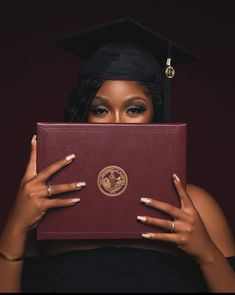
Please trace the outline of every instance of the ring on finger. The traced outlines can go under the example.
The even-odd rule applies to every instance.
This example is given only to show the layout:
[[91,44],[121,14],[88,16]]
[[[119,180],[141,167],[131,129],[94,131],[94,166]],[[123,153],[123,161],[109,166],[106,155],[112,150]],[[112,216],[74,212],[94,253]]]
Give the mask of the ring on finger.
[[47,192],[48,192],[47,196],[49,199],[52,195],[52,187],[53,186],[49,185],[47,187]]

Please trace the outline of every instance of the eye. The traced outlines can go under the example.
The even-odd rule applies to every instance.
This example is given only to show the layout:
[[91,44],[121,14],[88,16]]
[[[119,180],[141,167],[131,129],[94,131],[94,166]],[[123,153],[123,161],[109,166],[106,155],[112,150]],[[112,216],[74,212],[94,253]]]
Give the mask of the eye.
[[130,106],[127,110],[126,112],[130,115],[137,115],[142,113],[146,111],[146,107],[143,105],[139,105],[141,106]]
[[108,111],[105,107],[101,106],[91,106],[90,113],[95,116],[105,116],[108,112]]

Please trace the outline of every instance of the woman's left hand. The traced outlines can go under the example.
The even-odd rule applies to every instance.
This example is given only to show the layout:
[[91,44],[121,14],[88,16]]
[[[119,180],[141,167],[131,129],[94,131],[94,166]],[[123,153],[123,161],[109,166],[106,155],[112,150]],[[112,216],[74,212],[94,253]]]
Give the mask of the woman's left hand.
[[181,208],[178,208],[169,204],[150,198],[141,198],[141,202],[147,205],[160,210],[172,216],[173,221],[165,219],[155,218],[147,216],[138,216],[137,218],[144,223],[165,229],[168,232],[146,233],[142,235],[145,238],[153,240],[159,240],[176,244],[182,251],[202,261],[206,254],[205,251],[216,247],[210,238],[203,222],[190,197],[184,188],[178,176],[174,174],[173,177],[174,183],[180,199]]

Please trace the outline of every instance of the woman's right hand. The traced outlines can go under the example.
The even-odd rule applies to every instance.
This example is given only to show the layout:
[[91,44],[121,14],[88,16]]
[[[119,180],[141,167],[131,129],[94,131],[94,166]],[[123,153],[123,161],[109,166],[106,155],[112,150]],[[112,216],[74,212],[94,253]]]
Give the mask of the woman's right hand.
[[[46,182],[54,173],[71,163],[76,156],[72,154],[54,163],[37,174],[36,169],[36,136],[34,136],[31,142],[31,152],[29,161],[24,175],[21,181],[17,196],[8,218],[8,225],[12,226],[19,231],[24,233],[36,227],[41,219],[48,209],[53,208],[71,206],[79,202],[80,198],[56,199],[49,199],[48,194],[48,186]],[[51,185],[52,195],[81,189],[82,187],[86,185],[85,182],[78,182],[76,183]]]

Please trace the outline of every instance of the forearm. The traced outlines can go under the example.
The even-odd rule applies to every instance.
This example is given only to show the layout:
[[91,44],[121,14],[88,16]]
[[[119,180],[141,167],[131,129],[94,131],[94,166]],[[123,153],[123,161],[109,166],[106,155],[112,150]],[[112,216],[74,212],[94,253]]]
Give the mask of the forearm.
[[215,249],[210,255],[207,260],[199,264],[207,284],[210,292],[235,292],[235,273],[234,271],[227,260],[223,255],[218,249]]
[[[5,260],[0,257],[0,292],[21,292],[21,277],[22,271],[23,261],[11,262]],[[17,231],[17,229],[13,227],[9,224],[7,224],[0,238],[0,251],[6,255],[15,258],[24,256],[24,252],[27,234],[22,232]]]

